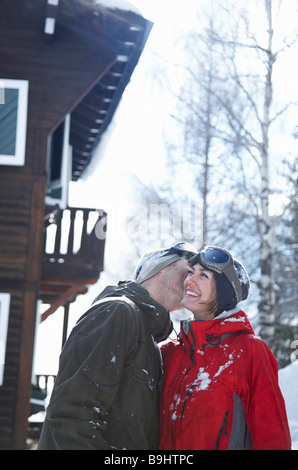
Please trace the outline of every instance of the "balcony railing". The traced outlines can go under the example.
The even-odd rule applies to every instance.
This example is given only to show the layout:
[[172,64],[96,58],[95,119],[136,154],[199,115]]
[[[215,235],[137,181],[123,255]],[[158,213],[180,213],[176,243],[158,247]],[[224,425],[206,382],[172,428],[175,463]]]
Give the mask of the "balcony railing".
[[[39,297],[43,302],[52,305],[43,315],[42,320],[54,312],[60,306],[65,306],[74,300],[76,296],[87,292],[87,286],[96,282],[103,268],[105,241],[104,237],[97,238],[97,224],[103,222],[106,214],[99,214],[96,210],[81,208],[71,208],[52,212],[47,217],[44,233],[44,250],[42,260],[41,279]],[[98,232],[103,233],[102,229]]]
[[96,235],[96,226],[105,215],[100,215],[96,210],[81,208],[68,208],[70,209],[60,210],[49,214],[44,235],[44,252],[42,260],[42,279],[51,278],[73,279],[90,278],[98,278],[99,274],[103,268],[104,249],[105,239],[98,239]]

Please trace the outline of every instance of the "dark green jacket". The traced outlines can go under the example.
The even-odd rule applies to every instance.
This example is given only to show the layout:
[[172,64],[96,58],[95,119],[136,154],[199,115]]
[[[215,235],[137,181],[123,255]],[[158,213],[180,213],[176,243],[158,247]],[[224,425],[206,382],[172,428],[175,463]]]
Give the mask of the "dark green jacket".
[[161,355],[156,343],[165,339],[171,331],[171,323],[168,311],[150,297],[149,293],[136,282],[119,282],[118,286],[109,286],[99,295],[90,309],[78,322],[67,340],[60,357],[59,370],[47,412],[38,448],[42,450],[53,449],[157,449],[159,428],[159,394],[162,378]]

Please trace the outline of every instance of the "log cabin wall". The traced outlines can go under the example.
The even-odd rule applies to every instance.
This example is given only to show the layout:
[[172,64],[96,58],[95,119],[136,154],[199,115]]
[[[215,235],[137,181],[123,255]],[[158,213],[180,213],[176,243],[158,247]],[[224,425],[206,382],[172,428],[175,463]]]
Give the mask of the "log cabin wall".
[[[45,204],[47,156],[48,137],[64,119],[67,114],[71,113],[107,71],[114,66],[120,53],[118,35],[122,43],[125,38],[125,27],[113,18],[103,15],[101,35],[101,24],[97,14],[96,29],[90,22],[90,7],[86,7],[83,1],[60,0],[53,39],[44,34],[45,19],[49,8],[47,0],[0,0],[0,79],[28,80],[29,84],[25,163],[20,166],[0,165],[0,293],[10,293],[10,307],[3,383],[0,387],[0,449],[23,449],[30,404],[32,356],[33,352],[36,308],[40,283]],[[131,73],[138,60],[133,60]]]

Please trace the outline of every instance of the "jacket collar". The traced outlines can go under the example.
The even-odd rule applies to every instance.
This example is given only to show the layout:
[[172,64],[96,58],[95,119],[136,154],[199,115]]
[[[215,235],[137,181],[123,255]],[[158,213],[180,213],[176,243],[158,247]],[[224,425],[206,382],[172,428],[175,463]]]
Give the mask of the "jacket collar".
[[173,329],[172,321],[171,321],[169,313],[164,307],[153,299],[147,290],[142,287],[139,283],[132,281],[120,281],[117,286],[107,286],[101,294],[95,299],[94,303],[100,300],[112,297],[125,297],[137,305],[148,328],[148,330],[156,342],[164,341],[171,333]]
[[253,329],[244,311],[235,309],[225,313],[214,319],[209,321],[191,320],[193,321],[186,320],[181,322],[180,342],[184,347],[186,353],[190,355],[193,364],[194,363],[196,354],[201,353],[205,348],[215,346],[229,336],[233,334],[242,332],[247,333],[254,334]]

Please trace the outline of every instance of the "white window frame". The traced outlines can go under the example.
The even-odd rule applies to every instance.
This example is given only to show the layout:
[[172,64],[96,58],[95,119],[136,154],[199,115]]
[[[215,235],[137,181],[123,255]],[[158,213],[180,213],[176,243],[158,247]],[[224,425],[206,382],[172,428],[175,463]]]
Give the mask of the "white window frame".
[[0,79],[0,106],[5,104],[5,88],[19,89],[18,100],[17,122],[16,129],[16,149],[14,155],[8,155],[0,154],[0,165],[24,166],[25,162],[26,139],[27,129],[28,96],[29,84],[27,80]]
[[4,374],[5,362],[6,350],[6,346],[8,326],[10,306],[10,299],[11,295],[8,293],[0,293],[0,386],[4,385],[3,384]]
[[[56,199],[46,195],[45,200],[47,206],[53,207],[57,206],[61,209],[66,209],[68,206],[69,188],[69,184],[71,180],[72,162],[72,147],[69,143],[70,132],[71,118],[71,114],[67,114],[65,117],[64,126],[63,144],[62,155],[62,161],[60,178],[55,182],[49,185],[49,188],[61,187],[61,197]],[[50,145],[50,137],[48,141],[48,148]],[[50,164],[48,156],[48,166]],[[50,168],[48,168],[48,172],[50,172]]]

